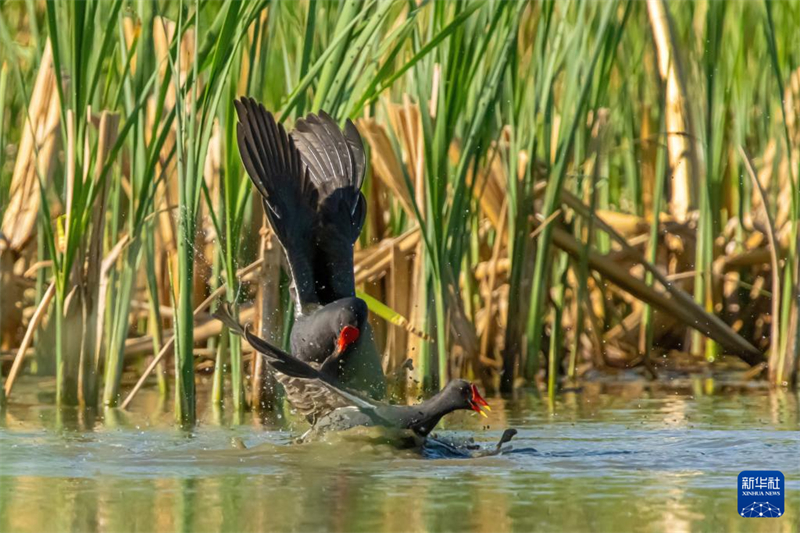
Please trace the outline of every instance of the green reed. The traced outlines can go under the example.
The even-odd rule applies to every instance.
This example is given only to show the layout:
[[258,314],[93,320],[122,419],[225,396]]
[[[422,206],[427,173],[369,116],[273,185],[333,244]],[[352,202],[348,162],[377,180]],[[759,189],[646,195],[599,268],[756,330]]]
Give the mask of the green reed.
[[[599,57],[611,35],[608,31],[610,18],[616,7],[616,2],[610,2],[604,5],[598,39],[582,80],[579,76],[580,70],[575,66],[567,69],[567,74],[570,78],[570,84],[578,93],[572,95],[574,107],[571,120],[560,129],[560,140],[557,146],[557,153],[547,184],[542,215],[545,220],[553,214],[559,206],[561,193],[566,175],[568,159],[575,144],[576,134],[583,126],[590,90],[593,84],[593,73]],[[526,330],[528,346],[525,374],[528,379],[533,379],[539,347],[547,281],[547,275],[552,235],[552,225],[546,225],[537,242],[537,251],[531,287],[531,298]],[[544,138],[545,153],[549,154],[549,137]],[[584,46],[588,46],[588,41],[584,39]]]

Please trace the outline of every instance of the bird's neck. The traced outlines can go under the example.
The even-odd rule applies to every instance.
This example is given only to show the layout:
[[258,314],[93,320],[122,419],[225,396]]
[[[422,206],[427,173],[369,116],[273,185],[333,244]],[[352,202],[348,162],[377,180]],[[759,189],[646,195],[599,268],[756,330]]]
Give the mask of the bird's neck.
[[448,400],[449,397],[442,391],[436,395],[419,405],[418,410],[421,414],[420,419],[416,422],[415,426],[421,433],[426,434],[435,427],[444,416],[458,409],[453,402]]

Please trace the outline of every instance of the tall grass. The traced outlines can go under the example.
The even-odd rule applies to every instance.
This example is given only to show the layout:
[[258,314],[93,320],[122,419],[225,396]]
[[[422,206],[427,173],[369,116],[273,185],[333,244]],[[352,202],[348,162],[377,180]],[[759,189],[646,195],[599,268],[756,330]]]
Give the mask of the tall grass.
[[[207,316],[207,296],[226,298],[245,321],[257,314],[249,302],[269,290],[278,303],[275,337],[286,339],[292,311],[283,273],[270,285],[252,278],[262,211],[239,162],[232,99],[252,94],[289,126],[305,113],[324,109],[338,120],[355,119],[367,142],[371,163],[365,188],[370,212],[356,257],[359,291],[400,308],[374,307],[378,344],[391,347],[390,361],[415,360],[414,376],[426,390],[462,375],[511,392],[517,384],[542,384],[555,396],[563,374],[578,380],[587,367],[644,365],[657,375],[655,353],[686,349],[715,365],[727,353],[757,364],[767,350],[770,381],[783,384],[795,378],[798,356],[798,217],[797,118],[797,58],[791,53],[793,29],[800,12],[791,2],[665,3],[671,60],[684,73],[682,118],[692,131],[669,131],[668,81],[661,78],[648,5],[635,2],[547,2],[259,1],[89,2],[6,3],[0,11],[0,210],[7,239],[0,306],[4,350],[22,367],[30,344],[18,331],[35,330],[40,362],[55,361],[57,398],[66,404],[118,406],[127,371],[139,374],[143,352],[167,389],[164,372],[175,374],[175,413],[181,424],[195,422],[197,370],[214,368],[213,401],[241,412],[256,399],[246,395],[249,353],[235,336],[209,344],[221,331]],[[18,153],[26,123],[36,123],[46,110],[32,108],[39,65],[49,40],[57,79],[59,156],[45,161],[39,144]],[[686,138],[700,155],[686,221],[674,215],[670,137]],[[38,277],[38,288],[19,297],[25,307],[44,307],[38,324],[6,301],[12,278],[27,287],[24,277]],[[739,147],[754,155],[767,200],[760,201],[746,174]],[[766,219],[774,221],[778,269],[767,258]],[[12,224],[35,199],[39,220],[33,227]],[[423,333],[402,338],[386,333],[395,323]],[[55,284],[52,309],[45,298],[49,283]],[[393,282],[409,289],[399,296]],[[281,271],[275,258],[266,268]]]

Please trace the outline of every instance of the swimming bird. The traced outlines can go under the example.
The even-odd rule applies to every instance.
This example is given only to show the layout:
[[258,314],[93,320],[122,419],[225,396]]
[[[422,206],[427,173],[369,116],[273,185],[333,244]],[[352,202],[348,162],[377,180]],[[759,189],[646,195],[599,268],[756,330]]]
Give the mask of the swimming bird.
[[489,406],[474,384],[462,379],[452,380],[438,393],[426,401],[411,406],[390,404],[377,401],[344,386],[338,381],[331,362],[324,363],[318,369],[281,350],[255,335],[235,320],[225,306],[221,306],[214,316],[225,324],[230,330],[246,339],[256,351],[263,355],[271,366],[279,373],[306,382],[309,388],[315,390],[316,411],[318,415],[311,429],[303,438],[315,437],[331,431],[341,431],[357,427],[373,427],[377,426],[411,431],[419,437],[426,437],[444,416],[457,410],[472,410],[486,416],[484,409],[489,410]]
[[[378,351],[367,319],[368,308],[365,302],[355,296],[353,246],[359,235],[366,215],[366,201],[360,190],[365,175],[366,161],[362,140],[355,126],[348,119],[342,131],[332,118],[322,111],[298,120],[289,134],[263,106],[250,97],[234,101],[238,117],[237,134],[240,155],[250,179],[262,197],[265,212],[272,228],[284,251],[292,279],[291,290],[295,305],[295,321],[291,334],[291,351],[296,358],[317,367],[328,364],[340,382],[375,399],[385,396],[385,380]],[[279,376],[289,400],[297,411],[313,419],[316,412],[315,402],[305,383],[286,376]]]

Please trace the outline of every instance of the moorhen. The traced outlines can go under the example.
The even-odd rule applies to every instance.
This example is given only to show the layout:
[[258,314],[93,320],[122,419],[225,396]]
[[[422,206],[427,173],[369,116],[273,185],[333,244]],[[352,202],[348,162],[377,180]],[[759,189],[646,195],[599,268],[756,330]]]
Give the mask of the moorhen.
[[[364,177],[366,162],[361,136],[349,119],[343,132],[332,118],[323,112],[298,120],[290,135],[262,105],[249,97],[234,101],[238,117],[237,134],[240,154],[247,173],[262,197],[265,212],[286,256],[292,280],[292,293],[295,303],[295,321],[291,334],[291,351],[297,359],[315,366],[324,365],[332,358],[337,364],[328,367],[344,385],[379,400],[385,396],[385,380],[378,351],[367,319],[368,308],[365,302],[355,296],[353,246],[360,233],[366,215],[366,201],[360,190]],[[279,376],[293,407],[302,414],[312,418],[316,412],[315,401],[307,384],[286,376]]]
[[309,388],[314,390],[313,398],[316,402],[317,417],[313,426],[302,438],[315,437],[331,431],[341,431],[361,426],[368,427],[378,426],[413,431],[418,437],[426,437],[444,416],[456,410],[472,410],[486,416],[481,408],[490,408],[473,383],[460,379],[451,381],[438,393],[431,398],[414,406],[394,405],[375,401],[356,391],[349,390],[338,381],[329,363],[317,368],[288,354],[255,335],[236,321],[225,306],[220,306],[214,316],[225,324],[230,330],[246,339],[268,362],[278,373],[306,382]]

